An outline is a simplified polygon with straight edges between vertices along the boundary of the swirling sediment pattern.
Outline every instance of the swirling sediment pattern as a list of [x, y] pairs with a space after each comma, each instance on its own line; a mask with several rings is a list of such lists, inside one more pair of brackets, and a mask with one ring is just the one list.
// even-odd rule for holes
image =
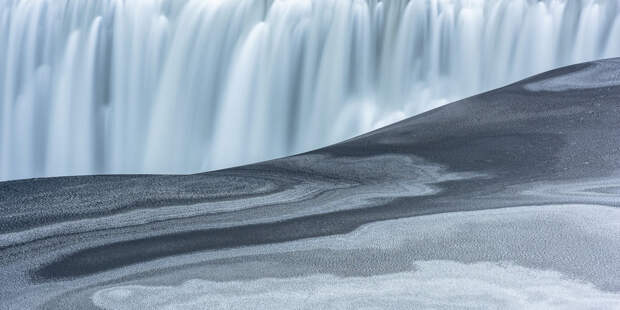
[[573, 307], [612, 310], [620, 301], [620, 149], [620, 59], [611, 59], [554, 70], [490, 92], [471, 97], [344, 142], [312, 152], [242, 167], [192, 175], [134, 175], [82, 176], [0, 182], [0, 309], [124, 309], [285, 308], [447, 308], [475, 306], [518, 308]]

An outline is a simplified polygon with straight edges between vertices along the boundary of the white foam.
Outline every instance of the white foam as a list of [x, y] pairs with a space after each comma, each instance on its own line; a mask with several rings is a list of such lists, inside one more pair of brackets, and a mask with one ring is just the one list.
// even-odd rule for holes
[[504, 309], [617, 309], [620, 304], [620, 294], [602, 291], [591, 284], [570, 279], [558, 272], [533, 269], [510, 264], [487, 262], [468, 264], [452, 261], [415, 261], [418, 270], [379, 276], [342, 278], [330, 275], [317, 275], [305, 277], [276, 279], [272, 278], [248, 281], [218, 282], [194, 279], [177, 286], [143, 286], [133, 285], [112, 287], [98, 291], [91, 297], [94, 304], [105, 309], [325, 309], [415, 309], [422, 308], [445, 309], [465, 308]]
[[338, 0], [262, 1], [242, 0], [101, 0], [97, 1], [1, 0], [0, 9], [0, 180], [47, 176], [110, 173], [190, 173], [263, 160], [306, 151], [340, 141], [388, 123], [562, 65], [620, 55], [620, 11], [614, 0], [381, 0], [352, 1]]

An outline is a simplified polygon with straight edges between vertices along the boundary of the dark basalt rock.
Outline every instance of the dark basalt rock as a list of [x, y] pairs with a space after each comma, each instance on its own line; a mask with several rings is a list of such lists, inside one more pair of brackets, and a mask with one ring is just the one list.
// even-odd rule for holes
[[[194, 278], [220, 281], [260, 279], [270, 277], [289, 279], [317, 274], [369, 277], [415, 270], [414, 261], [447, 260], [465, 263], [506, 261], [529, 268], [558, 271], [572, 279], [593, 283], [596, 288], [610, 294], [620, 292], [620, 229], [617, 222], [620, 193], [620, 59], [611, 59], [561, 68], [427, 112], [345, 142], [303, 154], [242, 167], [186, 176], [146, 175], [66, 177], [0, 182], [0, 281], [0, 297], [6, 308], [35, 307], [62, 308], [68, 304], [78, 308], [93, 307], [89, 297], [100, 288], [129, 284], [175, 284]], [[437, 218], [435, 225], [423, 222]], [[459, 226], [456, 236], [449, 232]], [[600, 227], [589, 227], [591, 223], [600, 223]], [[382, 247], [393, 241], [399, 244]]]

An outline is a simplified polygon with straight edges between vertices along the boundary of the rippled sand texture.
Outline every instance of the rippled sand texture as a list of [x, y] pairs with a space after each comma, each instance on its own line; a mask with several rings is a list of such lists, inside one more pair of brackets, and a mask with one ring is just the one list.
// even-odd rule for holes
[[0, 182], [0, 309], [87, 309], [99, 307], [106, 309], [307, 308], [455, 308], [473, 306], [514, 309], [551, 309], [555, 308], [614, 309], [620, 302], [620, 128], [620, 60], [614, 59], [561, 68], [491, 92], [463, 100], [330, 147], [273, 161], [197, 175], [177, 176], [168, 175], [90, 176]]

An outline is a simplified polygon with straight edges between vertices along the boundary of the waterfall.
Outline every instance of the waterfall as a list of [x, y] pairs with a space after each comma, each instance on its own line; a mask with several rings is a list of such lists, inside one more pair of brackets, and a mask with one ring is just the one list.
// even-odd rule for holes
[[190, 173], [263, 160], [327, 145], [461, 98], [502, 85], [551, 68], [604, 57], [620, 56], [620, 1], [609, 0], [264, 0], [5, 0], [0, 2], [0, 180], [45, 176], [112, 173]]

